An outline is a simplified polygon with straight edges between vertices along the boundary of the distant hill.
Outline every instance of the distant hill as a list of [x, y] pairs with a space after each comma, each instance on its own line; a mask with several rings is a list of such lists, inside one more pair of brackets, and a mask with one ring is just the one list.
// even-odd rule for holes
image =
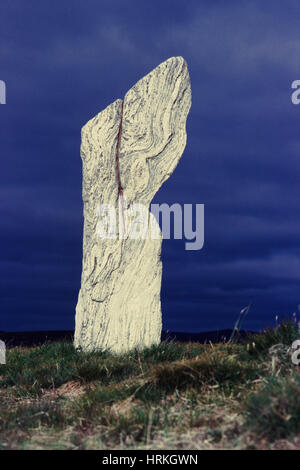
[[[229, 340], [231, 336], [233, 329], [223, 329], [225, 330], [220, 330], [204, 332], [192, 333], [180, 332], [176, 332], [162, 331], [162, 340], [170, 341], [191, 342], [207, 343], [211, 342], [214, 343], [221, 342], [225, 342]], [[251, 331], [241, 330], [239, 333], [240, 338], [243, 338], [250, 334], [255, 333]]]
[[[72, 342], [73, 340], [74, 332], [70, 330], [59, 330], [57, 331], [42, 331], [20, 332], [0, 332], [0, 339], [6, 343], [7, 347], [22, 346], [31, 346], [43, 344], [47, 341], [53, 342], [60, 341]], [[224, 342], [228, 341], [232, 333], [232, 329], [225, 329], [225, 330], [202, 332], [195, 333], [163, 331], [162, 334], [162, 340], [168, 342], [172, 341], [187, 342], [211, 343]], [[248, 334], [255, 333], [253, 332], [242, 330], [240, 334], [241, 339]]]

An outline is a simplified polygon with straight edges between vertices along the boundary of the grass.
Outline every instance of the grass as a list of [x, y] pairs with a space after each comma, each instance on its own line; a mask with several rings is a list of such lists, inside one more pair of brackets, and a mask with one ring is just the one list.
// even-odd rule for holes
[[300, 429], [300, 374], [282, 378], [274, 377], [267, 379], [261, 391], [251, 394], [246, 404], [247, 420], [250, 426], [260, 435], [269, 439], [284, 438], [298, 433]]
[[85, 353], [76, 351], [70, 343], [47, 343], [39, 347], [25, 348], [12, 348], [7, 351], [7, 365], [0, 366], [0, 449], [129, 449], [133, 448], [160, 449], [253, 449], [300, 448], [300, 380], [299, 367], [292, 364], [290, 350], [293, 341], [300, 338], [299, 328], [294, 321], [286, 321], [272, 330], [267, 330], [261, 334], [250, 336], [240, 343], [230, 342], [226, 344], [165, 343], [140, 351], [135, 351], [119, 356], [101, 352]]

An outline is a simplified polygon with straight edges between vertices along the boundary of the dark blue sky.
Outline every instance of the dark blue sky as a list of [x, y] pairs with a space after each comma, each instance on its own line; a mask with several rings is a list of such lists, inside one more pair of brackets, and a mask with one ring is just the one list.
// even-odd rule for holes
[[184, 241], [164, 241], [162, 256], [164, 264], [162, 292], [164, 329], [194, 331], [232, 327], [240, 309], [251, 302], [252, 306], [245, 327], [258, 329], [274, 322], [275, 315], [291, 315], [299, 305], [300, 261], [299, 181], [300, 171], [300, 106], [293, 105], [290, 98], [292, 81], [300, 78], [300, 1], [204, 1], [150, 0], [146, 1], [42, 0], [0, 0], [0, 79], [7, 83], [7, 104], [0, 107], [1, 169], [0, 175], [1, 205], [1, 281], [0, 330], [71, 329], [74, 325], [74, 313], [80, 282], [82, 246], [82, 226], [80, 128], [97, 113], [125, 93], [139, 79], [168, 57], [181, 54], [188, 63], [192, 88], [192, 105], [187, 124], [188, 137], [186, 149], [178, 167], [156, 196], [154, 202], [205, 203], [205, 247], [200, 252], [184, 251]]

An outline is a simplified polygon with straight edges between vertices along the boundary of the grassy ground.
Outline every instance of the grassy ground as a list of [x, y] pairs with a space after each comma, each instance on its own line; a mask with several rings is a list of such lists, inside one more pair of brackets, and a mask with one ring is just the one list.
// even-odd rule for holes
[[49, 343], [39, 347], [9, 349], [7, 356], [7, 365], [0, 366], [0, 449], [227, 449], [300, 449], [300, 367], [292, 364], [290, 346], [295, 339], [300, 339], [300, 332], [294, 321], [279, 326], [274, 330], [250, 337], [240, 344], [231, 344], [165, 343], [140, 352], [135, 352], [118, 357], [107, 353], [79, 353], [68, 343]]

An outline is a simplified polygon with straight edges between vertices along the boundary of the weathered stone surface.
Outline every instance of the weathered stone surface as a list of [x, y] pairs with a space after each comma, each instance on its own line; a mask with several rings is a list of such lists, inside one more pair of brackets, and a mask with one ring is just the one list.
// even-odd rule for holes
[[186, 119], [191, 103], [190, 81], [185, 60], [180, 57], [173, 57], [164, 62], [139, 81], [127, 93], [123, 101], [117, 100], [87, 123], [82, 130], [82, 141], [84, 221], [82, 278], [76, 313], [75, 346], [87, 350], [101, 349], [116, 352], [124, 352], [136, 347], [140, 348], [159, 343], [162, 325], [160, 296], [162, 267], [160, 258], [161, 246], [161, 234], [154, 217], [148, 212], [149, 221], [160, 235], [155, 239], [132, 239], [127, 236], [123, 239], [100, 239], [98, 227], [99, 219], [97, 213], [99, 205], [111, 204], [117, 212], [121, 225], [128, 225], [128, 214], [134, 203], [144, 204], [148, 210], [153, 197], [163, 183], [173, 172], [183, 152], [186, 142]]

